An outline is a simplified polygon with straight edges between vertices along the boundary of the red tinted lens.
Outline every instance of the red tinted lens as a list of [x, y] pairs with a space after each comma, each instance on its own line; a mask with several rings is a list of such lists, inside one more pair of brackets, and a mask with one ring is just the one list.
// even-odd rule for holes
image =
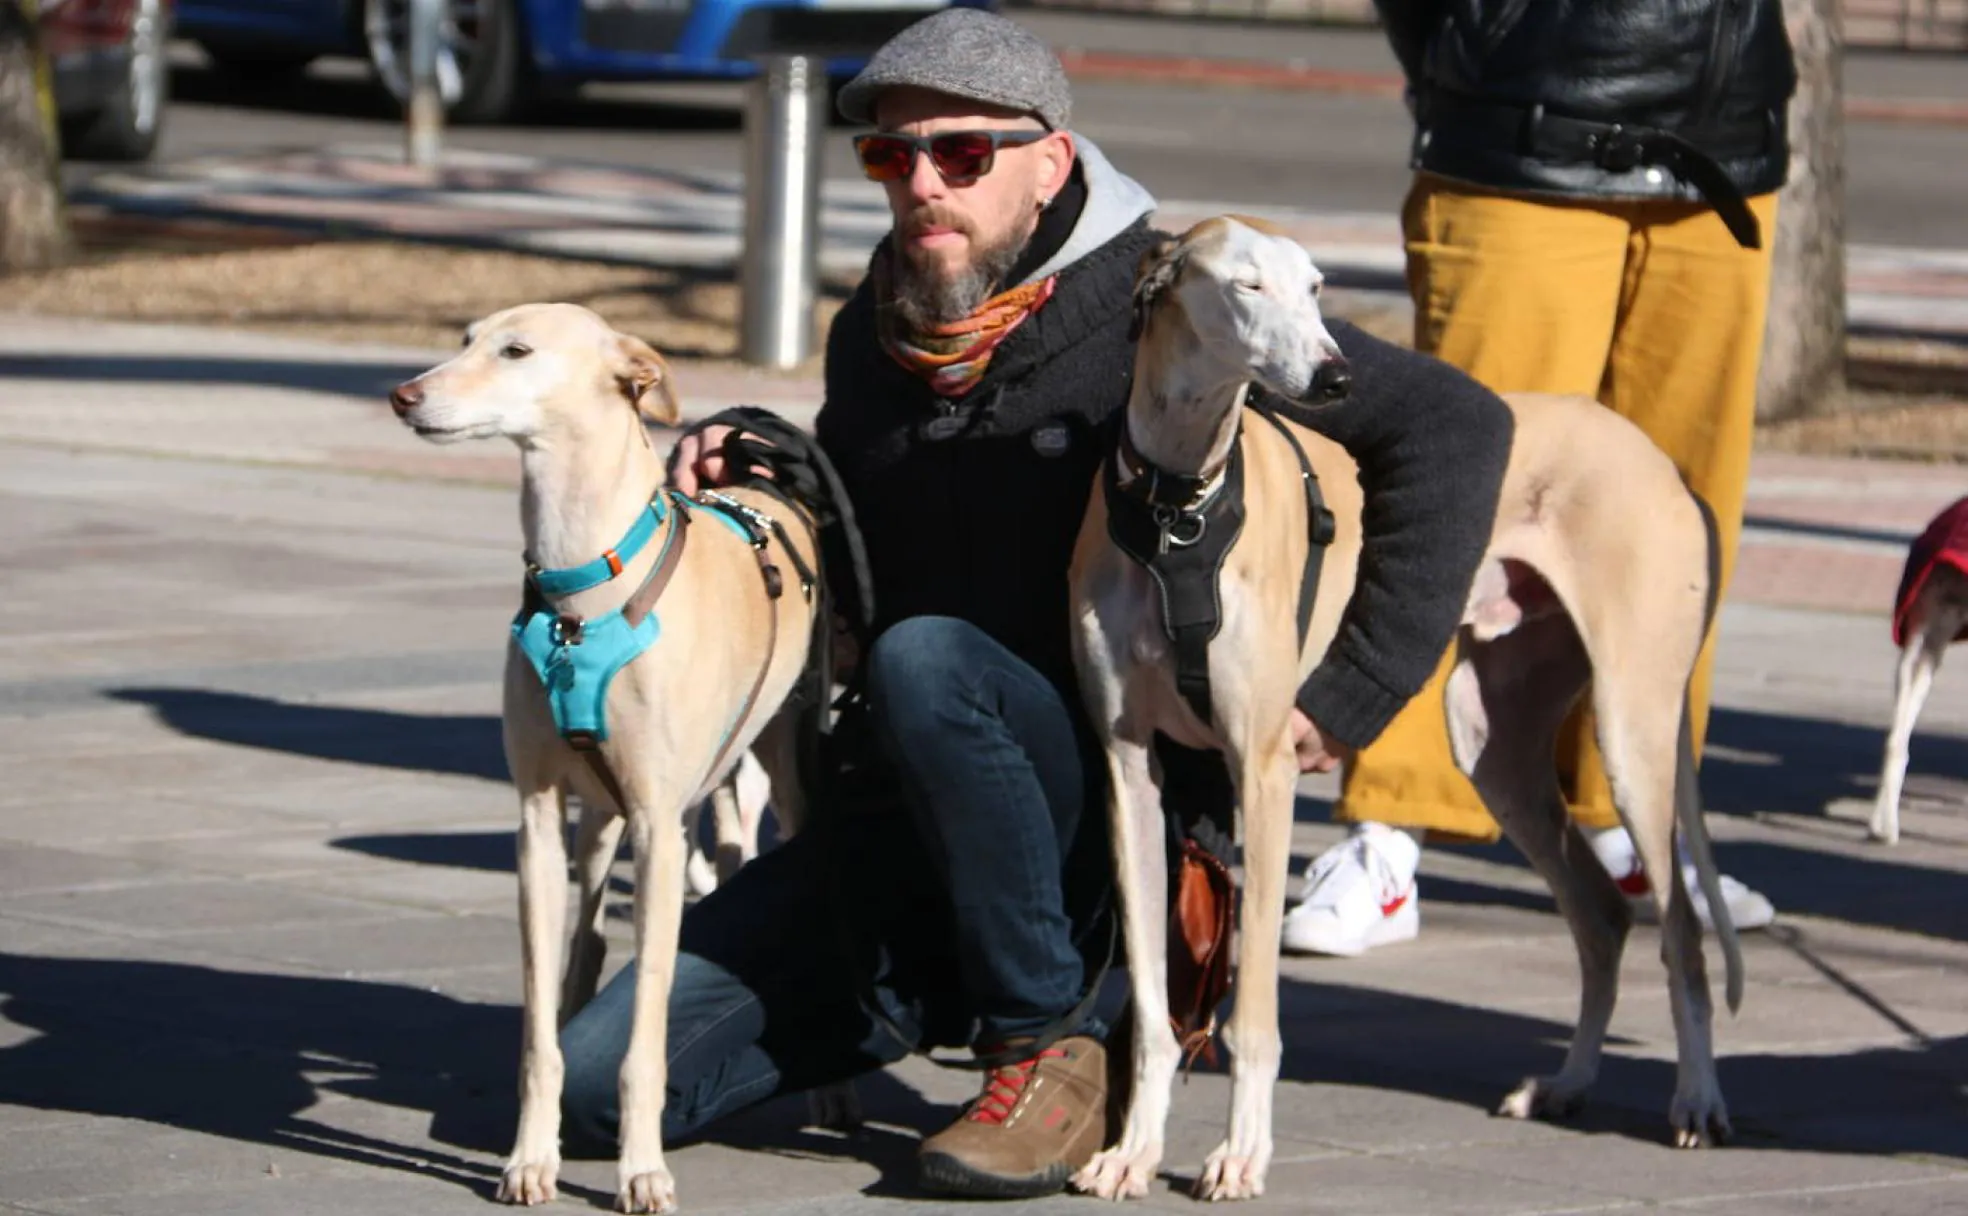
[[964, 180], [977, 178], [987, 174], [992, 165], [994, 146], [989, 135], [969, 132], [960, 132], [936, 136], [930, 142], [930, 152], [933, 163], [944, 178]]
[[897, 180], [908, 175], [914, 158], [914, 145], [906, 140], [890, 136], [870, 135], [857, 140], [856, 147], [865, 175], [873, 181], [882, 182]]

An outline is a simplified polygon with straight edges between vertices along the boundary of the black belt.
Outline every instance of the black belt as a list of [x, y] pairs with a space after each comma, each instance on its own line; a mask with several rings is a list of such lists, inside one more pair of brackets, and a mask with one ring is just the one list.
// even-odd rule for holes
[[1442, 95], [1428, 109], [1426, 121], [1433, 139], [1474, 138], [1490, 146], [1508, 146], [1527, 156], [1555, 162], [1588, 163], [1617, 174], [1643, 166], [1663, 166], [1694, 186], [1716, 210], [1735, 240], [1744, 248], [1760, 248], [1760, 226], [1743, 193], [1719, 163], [1719, 158], [1761, 155], [1769, 149], [1776, 130], [1773, 114], [1753, 122], [1715, 125], [1680, 132], [1647, 126], [1583, 120], [1550, 113], [1542, 105], [1516, 106]]

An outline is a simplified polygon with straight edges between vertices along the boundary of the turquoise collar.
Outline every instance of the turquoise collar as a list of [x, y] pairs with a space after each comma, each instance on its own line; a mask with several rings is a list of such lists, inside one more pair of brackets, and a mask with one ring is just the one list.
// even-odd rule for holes
[[528, 562], [528, 574], [536, 588], [545, 596], [559, 598], [601, 586], [616, 577], [644, 548], [667, 516], [666, 494], [660, 490], [651, 499], [616, 545], [604, 551], [601, 556], [580, 565], [566, 568], [542, 569]]

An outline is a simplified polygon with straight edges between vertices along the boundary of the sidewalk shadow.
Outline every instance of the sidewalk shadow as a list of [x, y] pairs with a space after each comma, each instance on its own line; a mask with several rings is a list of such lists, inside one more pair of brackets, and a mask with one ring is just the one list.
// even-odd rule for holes
[[40, 1035], [0, 1051], [0, 1104], [134, 1119], [419, 1174], [435, 1174], [491, 1198], [499, 1165], [469, 1156], [441, 1153], [318, 1122], [304, 1115], [324, 1092], [432, 1114], [431, 1138], [481, 1156], [503, 1151], [517, 1115], [514, 1048], [521, 1034], [517, 1008], [465, 1002], [415, 987], [334, 979], [242, 973], [189, 964], [38, 957], [0, 952], [0, 1015]]
[[[1288, 979], [1280, 987], [1285, 1043], [1281, 1077], [1292, 1081], [1414, 1093], [1489, 1110], [1526, 1076], [1553, 1074], [1561, 1064], [1574, 1024], [1349, 986]], [[1968, 1115], [1968, 1037], [1950, 1037], [1830, 1055], [1758, 1053], [1721, 1055], [1717, 1067], [1740, 1148], [1831, 1152], [1860, 1155], [1925, 1154], [1968, 1159], [1968, 1140], [1958, 1133]], [[1666, 1145], [1669, 1141], [1667, 1113], [1677, 1071], [1673, 1061], [1624, 1054], [1615, 1035], [1585, 1109], [1567, 1124], [1586, 1135], [1613, 1135]]]
[[10, 378], [132, 384], [204, 384], [270, 387], [319, 392], [374, 400], [379, 410], [393, 387], [429, 369], [430, 363], [349, 362], [296, 359], [236, 358], [192, 355], [178, 356], [94, 355], [83, 356], [0, 354], [0, 381]]
[[491, 715], [427, 715], [313, 704], [299, 704], [256, 695], [188, 688], [126, 687], [106, 691], [115, 700], [149, 706], [160, 720], [183, 735], [224, 743], [329, 760], [414, 771], [474, 777], [503, 783], [509, 780], [498, 717]]

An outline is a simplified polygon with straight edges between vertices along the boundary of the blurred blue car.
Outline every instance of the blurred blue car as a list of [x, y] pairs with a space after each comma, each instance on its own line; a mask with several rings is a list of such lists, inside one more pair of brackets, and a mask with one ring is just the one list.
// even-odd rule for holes
[[[440, 87], [453, 120], [491, 122], [515, 117], [543, 95], [567, 92], [587, 82], [739, 78], [754, 74], [753, 55], [790, 51], [826, 57], [829, 76], [838, 81], [857, 72], [874, 49], [903, 27], [951, 4], [949, 0], [440, 0], [446, 11], [446, 39], [439, 63]], [[265, 81], [297, 72], [318, 55], [366, 55], [384, 86], [399, 100], [407, 96], [407, 46], [410, 0], [176, 0], [176, 34], [198, 41], [220, 70]], [[994, 0], [955, 0], [959, 4], [987, 8]]]

